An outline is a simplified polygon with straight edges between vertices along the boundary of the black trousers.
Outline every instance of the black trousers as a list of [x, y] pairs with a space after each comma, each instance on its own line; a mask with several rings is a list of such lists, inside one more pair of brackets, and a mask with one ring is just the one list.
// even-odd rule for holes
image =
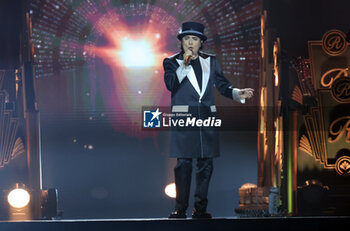
[[[174, 170], [175, 174], [176, 194], [176, 201], [175, 210], [180, 211], [187, 211], [188, 205], [190, 190], [192, 174], [192, 158], [177, 158], [177, 164]], [[197, 211], [206, 211], [208, 201], [207, 197], [209, 184], [213, 169], [213, 158], [197, 158], [196, 175], [196, 183], [194, 207]]]

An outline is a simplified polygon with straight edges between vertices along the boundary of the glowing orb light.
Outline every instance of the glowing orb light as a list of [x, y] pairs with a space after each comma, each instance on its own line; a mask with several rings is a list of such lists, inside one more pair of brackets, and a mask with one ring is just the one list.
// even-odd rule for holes
[[148, 67], [154, 65], [154, 55], [152, 51], [151, 45], [145, 40], [129, 40], [128, 38], [124, 38], [121, 45], [122, 45], [122, 49], [120, 53], [120, 57], [123, 63], [126, 67]]
[[175, 183], [171, 183], [166, 186], [164, 192], [165, 190], [165, 194], [171, 198], [176, 198], [176, 188]]
[[[98, 83], [99, 88], [92, 88], [96, 96], [96, 91], [100, 91], [105, 105], [109, 108], [118, 113], [116, 117], [113, 112], [105, 115], [115, 130], [140, 138], [148, 136], [156, 137], [157, 131], [147, 132], [142, 131], [142, 121], [140, 120], [139, 109], [142, 105], [157, 105], [161, 106], [170, 105], [170, 92], [164, 87], [163, 68], [163, 60], [169, 55], [173, 53], [168, 50], [168, 41], [162, 38], [169, 33], [168, 27], [161, 27], [160, 24], [162, 19], [156, 20], [156, 17], [148, 23], [136, 23], [129, 24], [118, 11], [111, 9], [94, 23], [94, 29], [91, 33], [93, 39], [103, 38], [104, 43], [85, 43], [83, 49], [87, 54], [83, 57], [98, 58], [97, 72], [90, 75], [92, 83]], [[93, 101], [93, 95], [89, 95]]]
[[27, 190], [19, 188], [17, 188], [13, 190], [8, 194], [8, 202], [12, 207], [17, 208], [23, 208], [29, 204], [30, 200], [30, 195]]

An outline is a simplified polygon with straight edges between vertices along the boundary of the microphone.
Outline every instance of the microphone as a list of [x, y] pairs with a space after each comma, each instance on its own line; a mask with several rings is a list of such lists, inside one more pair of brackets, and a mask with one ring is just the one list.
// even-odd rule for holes
[[184, 63], [185, 61], [185, 65], [189, 65], [191, 57], [190, 55], [186, 57]]
[[[188, 65], [189, 65], [192, 55], [190, 55], [186, 57], [184, 62], [185, 62], [186, 67]], [[189, 49], [192, 53], [193, 55], [193, 49], [191, 46]]]

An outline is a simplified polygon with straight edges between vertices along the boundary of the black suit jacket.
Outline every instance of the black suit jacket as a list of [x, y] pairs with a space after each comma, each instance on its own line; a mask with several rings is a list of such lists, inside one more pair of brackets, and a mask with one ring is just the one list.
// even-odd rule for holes
[[[216, 56], [211, 54], [200, 52], [199, 56], [202, 69], [202, 90], [201, 92], [192, 66], [190, 71], [184, 79], [180, 83], [176, 72], [183, 61], [183, 57], [182, 53], [178, 53], [170, 57], [164, 59], [163, 63], [164, 71], [164, 79], [166, 87], [171, 93], [171, 100], [172, 112], [190, 113], [195, 117], [203, 119], [216, 116], [216, 109], [214, 95], [214, 87], [216, 87], [221, 94], [233, 100], [232, 85], [223, 75]], [[219, 138], [216, 129], [212, 127], [202, 127], [198, 128], [191, 128], [187, 129], [181, 128], [172, 128], [170, 142], [170, 157], [195, 158], [202, 158], [215, 157], [219, 156]]]

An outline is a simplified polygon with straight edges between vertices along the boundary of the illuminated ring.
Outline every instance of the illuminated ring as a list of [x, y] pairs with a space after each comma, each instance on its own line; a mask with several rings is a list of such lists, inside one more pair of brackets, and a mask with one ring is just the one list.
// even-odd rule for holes
[[[323, 35], [322, 40], [322, 47], [325, 53], [331, 56], [336, 56], [340, 55], [346, 50], [347, 46], [346, 36], [342, 31], [338, 30], [330, 30]], [[341, 45], [341, 47], [334, 50], [335, 49], [332, 49], [328, 48], [327, 43], [329, 40], [334, 38], [335, 37], [339, 37]]]
[[346, 163], [350, 165], [350, 157], [348, 156], [340, 156], [342, 157], [338, 158], [335, 164], [336, 168], [335, 168], [337, 173], [342, 176], [350, 176], [350, 168], [346, 169], [348, 170], [343, 170], [343, 168], [341, 168], [341, 164], [342, 166], [345, 162]]

